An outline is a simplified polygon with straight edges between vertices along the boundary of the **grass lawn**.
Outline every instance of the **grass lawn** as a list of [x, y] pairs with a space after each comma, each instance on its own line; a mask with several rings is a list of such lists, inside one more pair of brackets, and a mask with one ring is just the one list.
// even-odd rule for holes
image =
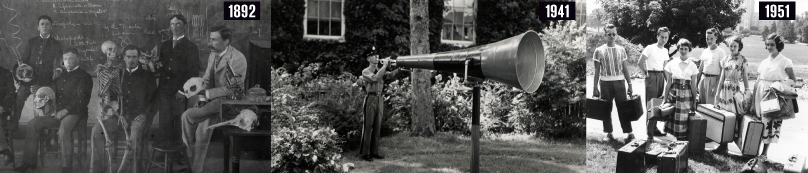
[[[609, 173], [615, 172], [615, 168], [617, 159], [617, 150], [626, 144], [622, 139], [609, 141], [600, 140], [606, 136], [601, 133], [589, 131], [587, 133], [587, 172], [590, 173], [600, 172]], [[704, 173], [713, 172], [740, 172], [748, 158], [734, 156], [721, 153], [706, 152], [701, 154], [689, 154], [688, 168], [688, 172]], [[658, 168], [655, 165], [646, 167], [646, 173], [656, 173]], [[770, 167], [768, 172], [782, 172], [782, 167], [772, 168]]]
[[[358, 150], [343, 152], [343, 163], [354, 163], [356, 169], [350, 172], [382, 172], [386, 173], [437, 172], [469, 172], [471, 152], [471, 141], [470, 137], [446, 133], [439, 133], [430, 138], [418, 137], [410, 137], [408, 131], [380, 139], [380, 152], [387, 158], [370, 162], [362, 160], [358, 155]], [[527, 135], [502, 135], [495, 137], [485, 137], [481, 139], [480, 152], [480, 172], [585, 172], [586, 161], [585, 146], [584, 141], [560, 142], [552, 142], [534, 138]]]

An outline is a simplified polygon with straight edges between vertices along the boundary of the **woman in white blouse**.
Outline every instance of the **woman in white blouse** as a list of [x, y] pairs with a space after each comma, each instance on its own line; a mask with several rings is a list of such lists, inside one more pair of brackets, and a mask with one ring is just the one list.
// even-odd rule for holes
[[[754, 93], [755, 112], [758, 117], [760, 117], [764, 125], [763, 139], [764, 147], [761, 155], [766, 155], [770, 144], [778, 142], [780, 135], [780, 130], [783, 119], [773, 119], [762, 115], [760, 104], [764, 95], [772, 83], [781, 82], [782, 84], [793, 83], [795, 76], [793, 72], [793, 65], [792, 60], [779, 53], [784, 49], [784, 39], [775, 33], [768, 36], [765, 43], [765, 47], [769, 51], [770, 55], [759, 64], [758, 68], [759, 76], [754, 88]], [[788, 80], [792, 80], [789, 82], [784, 82]]]
[[680, 39], [677, 45], [681, 57], [671, 59], [664, 68], [668, 81], [672, 81], [667, 84], [663, 93], [668, 93], [664, 95], [664, 99], [667, 104], [673, 104], [674, 108], [674, 113], [671, 120], [669, 120], [665, 127], [665, 131], [671, 134], [679, 140], [687, 140], [688, 118], [689, 114], [696, 106], [696, 80], [699, 73], [699, 68], [688, 56], [692, 48], [692, 43], [685, 39]]

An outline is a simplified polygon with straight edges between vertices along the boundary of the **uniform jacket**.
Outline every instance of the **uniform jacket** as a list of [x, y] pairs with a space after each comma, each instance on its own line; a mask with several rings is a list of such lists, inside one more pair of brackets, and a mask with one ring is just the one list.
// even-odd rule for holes
[[52, 34], [48, 39], [44, 39], [39, 36], [34, 37], [28, 40], [28, 44], [24, 49], [20, 61], [33, 67], [34, 73], [33, 80], [25, 84], [30, 85], [51, 86], [53, 82], [53, 70], [62, 66], [62, 47]]
[[70, 72], [64, 71], [60, 77], [56, 79], [55, 84], [56, 100], [55, 110], [60, 111], [63, 109], [67, 109], [69, 115], [87, 116], [88, 112], [88, 106], [93, 86], [92, 77], [81, 68], [78, 68]]
[[164, 41], [160, 46], [159, 51], [159, 58], [158, 63], [162, 64], [161, 68], [156, 69], [155, 73], [159, 73], [159, 92], [162, 94], [174, 94], [181, 90], [185, 82], [192, 77], [198, 76], [199, 66], [199, 50], [197, 46], [186, 37], [180, 39], [176, 46], [173, 45], [173, 40]]

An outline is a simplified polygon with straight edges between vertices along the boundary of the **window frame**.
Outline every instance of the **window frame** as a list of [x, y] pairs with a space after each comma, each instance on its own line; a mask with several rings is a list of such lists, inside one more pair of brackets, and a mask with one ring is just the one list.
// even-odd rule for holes
[[[454, 40], [444, 39], [443, 36], [445, 23], [441, 23], [440, 39], [441, 43], [447, 44], [451, 44], [457, 46], [465, 47], [473, 45], [476, 43], [476, 37], [477, 31], [476, 33], [477, 23], [476, 21], [477, 17], [478, 2], [477, 0], [473, 0], [472, 15], [473, 13], [472, 30], [472, 37], [470, 41], [464, 40]], [[444, 8], [453, 8], [456, 6], [444, 6]], [[457, 25], [457, 24], [453, 22], [452, 25]], [[445, 18], [445, 15], [441, 17]], [[450, 0], [453, 1], [457, 1], [455, 0]]]
[[[339, 36], [333, 35], [320, 35], [308, 34], [308, 22], [309, 18], [308, 15], [309, 7], [308, 0], [303, 0], [305, 1], [304, 5], [305, 11], [304, 9], [303, 24], [303, 36], [304, 40], [336, 40], [340, 42], [345, 42], [345, 31], [346, 33], [345, 17], [344, 12], [345, 14], [345, 0], [340, 1], [342, 11], [340, 14], [340, 22], [341, 32]], [[327, 0], [315, 0], [320, 1], [332, 2], [333, 1]]]

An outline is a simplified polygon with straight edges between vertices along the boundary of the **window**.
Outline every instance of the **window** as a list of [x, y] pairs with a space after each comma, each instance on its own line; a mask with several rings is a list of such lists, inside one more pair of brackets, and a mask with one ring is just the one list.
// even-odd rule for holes
[[476, 4], [474, 0], [447, 0], [445, 3], [443, 26], [441, 34], [441, 39], [443, 43], [457, 44], [462, 45], [469, 45], [474, 44], [475, 38], [475, 14]]
[[343, 5], [343, 0], [307, 0], [306, 5], [306, 11], [304, 21], [304, 38], [325, 39], [338, 39], [342, 40], [345, 32], [344, 17], [342, 13]]

